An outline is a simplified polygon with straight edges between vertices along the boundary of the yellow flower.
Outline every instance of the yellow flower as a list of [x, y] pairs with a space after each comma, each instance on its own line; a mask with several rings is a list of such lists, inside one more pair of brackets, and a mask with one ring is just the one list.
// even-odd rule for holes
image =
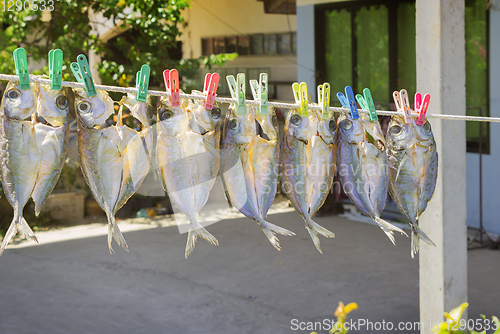
[[469, 303], [463, 303], [458, 307], [454, 309], [448, 313], [444, 311], [444, 315], [447, 321], [439, 324], [438, 327], [433, 329], [433, 332], [440, 334], [463, 333], [465, 331], [460, 330], [461, 324], [459, 323], [464, 310], [468, 307]]
[[350, 303], [345, 306], [344, 306], [343, 302], [340, 302], [334, 314], [339, 320], [342, 319], [346, 320], [348, 314], [352, 311], [358, 309], [358, 305], [355, 303]]

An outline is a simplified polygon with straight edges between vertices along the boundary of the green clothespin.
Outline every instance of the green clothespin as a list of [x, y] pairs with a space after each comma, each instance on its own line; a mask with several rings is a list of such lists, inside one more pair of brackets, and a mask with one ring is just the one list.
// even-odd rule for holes
[[357, 102], [360, 104], [361, 108], [368, 111], [370, 117], [370, 121], [378, 121], [378, 117], [376, 112], [375, 109], [374, 103], [369, 88], [365, 88], [363, 92], [364, 94], [364, 98], [361, 94], [357, 94], [356, 97]]
[[309, 116], [308, 102], [307, 85], [305, 82], [299, 83], [295, 82], [292, 86], [292, 88], [294, 96], [296, 102], [299, 106], [299, 109], [301, 117], [305, 117]]
[[136, 79], [136, 88], [138, 89], [137, 96], [137, 100], [142, 102], [146, 102], [149, 82], [150, 74], [150, 69], [149, 65], [144, 64], [141, 68], [141, 70], [137, 72]]
[[62, 75], [63, 55], [63, 51], [59, 49], [55, 50], [50, 50], [48, 56], [49, 77], [51, 81], [51, 90], [62, 90]]
[[71, 63], [71, 69], [77, 80], [79, 82], [84, 84], [88, 97], [91, 97], [97, 95], [96, 89], [95, 88], [87, 59], [84, 54], [80, 54], [77, 58], [77, 63]]
[[318, 85], [317, 89], [318, 95], [318, 102], [319, 104], [322, 108], [322, 118], [324, 119], [328, 119], [329, 117], [329, 111], [330, 91], [330, 85], [329, 83], [325, 83], [322, 85]]
[[27, 58], [26, 50], [23, 48], [17, 48], [13, 53], [14, 60], [15, 64], [16, 73], [19, 78], [20, 89], [25, 90], [30, 89], [30, 83]]
[[236, 111], [237, 115], [242, 115], [246, 114], [245, 87], [245, 74], [240, 72], [237, 76], [237, 80], [235, 82], [234, 76], [230, 75], [226, 77], [232, 98], [237, 100], [236, 103]]
[[265, 73], [261, 73], [259, 79], [259, 83], [255, 80], [250, 80], [251, 89], [254, 99], [259, 102], [259, 115], [268, 115], [269, 111], [268, 104], [268, 75]]

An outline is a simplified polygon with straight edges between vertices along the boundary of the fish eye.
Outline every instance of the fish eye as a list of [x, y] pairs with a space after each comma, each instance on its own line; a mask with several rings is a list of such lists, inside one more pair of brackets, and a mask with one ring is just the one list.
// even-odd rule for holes
[[229, 128], [234, 131], [238, 130], [240, 128], [240, 124], [238, 120], [234, 118], [229, 121]]
[[432, 132], [431, 131], [431, 126], [429, 122], [425, 122], [423, 126], [425, 131], [428, 133]]
[[174, 115], [174, 114], [170, 109], [166, 109], [166, 110], [162, 112], [160, 117], [162, 121], [163, 120], [167, 120], [171, 119]]
[[330, 120], [329, 123], [329, 128], [331, 132], [334, 132], [335, 131], [337, 126], [336, 127], [336, 122], [334, 120]]
[[271, 121], [272, 119], [272, 123], [274, 127], [277, 127], [278, 125], [278, 119], [276, 115], [273, 115]]
[[20, 97], [21, 96], [21, 92], [18, 89], [14, 88], [7, 92], [7, 97], [10, 99], [16, 99]]
[[301, 123], [302, 119], [299, 115], [293, 115], [290, 120], [292, 124], [296, 125], [297, 126]]
[[221, 112], [220, 108], [216, 107], [214, 107], [211, 111], [211, 117], [214, 119], [219, 119], [221, 114]]
[[55, 103], [57, 107], [58, 108], [62, 110], [66, 109], [68, 106], [68, 100], [64, 95], [60, 95], [56, 97]]
[[345, 119], [341, 121], [339, 125], [341, 125], [339, 126], [346, 130], [350, 130], [353, 126], [353, 125], [352, 121], [348, 120], [349, 119]]
[[91, 105], [90, 103], [86, 101], [81, 101], [77, 106], [78, 111], [82, 113], [89, 113], [91, 109]]
[[402, 127], [398, 125], [395, 125], [390, 128], [390, 133], [394, 135], [398, 135], [402, 133]]

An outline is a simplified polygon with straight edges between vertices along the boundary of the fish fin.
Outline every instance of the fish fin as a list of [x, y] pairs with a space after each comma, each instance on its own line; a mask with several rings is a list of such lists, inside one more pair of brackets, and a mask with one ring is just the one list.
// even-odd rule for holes
[[328, 238], [334, 238], [335, 234], [315, 222], [310, 218], [306, 220], [306, 226], [305, 226], [309, 233], [317, 250], [321, 253], [322, 253], [322, 251], [320, 245], [320, 241], [318, 237], [318, 233]]
[[432, 246], [437, 246], [418, 226], [413, 226], [412, 224], [411, 245], [411, 255], [413, 259], [415, 257], [413, 256], [419, 252], [419, 243], [420, 239]]
[[407, 154], [405, 153], [399, 164], [398, 169], [394, 183], [395, 182], [397, 182], [401, 169], [404, 164], [405, 159], [407, 158]]
[[3, 239], [2, 243], [0, 247], [0, 255], [1, 255], [11, 240], [17, 233], [19, 231], [26, 239], [31, 240], [38, 244], [38, 240], [32, 230], [27, 223], [24, 217], [15, 214], [12, 222]]
[[210, 144], [207, 140], [203, 140], [203, 144], [207, 151], [211, 153], [216, 159], [220, 159], [220, 155], [219, 151]]
[[188, 257], [192, 252], [194, 250], [196, 241], [198, 237], [201, 237], [210, 243], [217, 246], [219, 244], [217, 239], [203, 227], [197, 222], [195, 224], [196, 228], [194, 228], [190, 227], [188, 234], [187, 244], [186, 245], [185, 256], [187, 260]]
[[112, 239], [114, 238], [117, 243], [121, 246], [127, 251], [129, 251], [128, 246], [117, 224], [113, 215], [109, 213], [108, 218], [108, 244], [109, 250], [111, 254], [115, 252], [112, 248]]
[[291, 236], [295, 235], [295, 233], [286, 229], [273, 224], [263, 220], [259, 222], [258, 222], [261, 227], [262, 230], [271, 243], [277, 250], [281, 250], [281, 248], [279, 244], [279, 240], [276, 236], [275, 233], [276, 233], [287, 236]]
[[395, 245], [395, 239], [393, 235], [393, 232], [398, 232], [408, 237], [408, 235], [401, 229], [395, 226], [384, 220], [379, 217], [372, 218], [380, 227], [389, 238], [394, 245]]

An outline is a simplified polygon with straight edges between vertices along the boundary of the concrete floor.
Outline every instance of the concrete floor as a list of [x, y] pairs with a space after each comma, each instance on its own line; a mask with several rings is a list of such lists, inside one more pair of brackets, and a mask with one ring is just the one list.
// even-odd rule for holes
[[[291, 330], [292, 319], [305, 322], [331, 319], [339, 301], [359, 303], [359, 309], [351, 313], [352, 317], [371, 321], [418, 322], [418, 259], [411, 260], [409, 239], [398, 235], [395, 248], [378, 227], [348, 220], [337, 216], [317, 217], [316, 221], [336, 233], [336, 239], [322, 239], [323, 256], [316, 251], [297, 213], [290, 212], [269, 216], [269, 221], [297, 232], [296, 237], [280, 237], [282, 249], [279, 253], [272, 247], [256, 224], [245, 218], [226, 220], [207, 227], [220, 241], [220, 246], [214, 247], [201, 240], [187, 261], [184, 257], [186, 234], [180, 235], [176, 226], [149, 229], [124, 233], [130, 248], [129, 254], [115, 246], [116, 254], [109, 255], [105, 236], [66, 241], [25, 248], [8, 249], [0, 259], [0, 334], [113, 333], [223, 334], [228, 333], [311, 333]], [[500, 251], [484, 250], [469, 251], [469, 318], [477, 319], [480, 313], [500, 315]], [[368, 333], [365, 329], [351, 332]]]

